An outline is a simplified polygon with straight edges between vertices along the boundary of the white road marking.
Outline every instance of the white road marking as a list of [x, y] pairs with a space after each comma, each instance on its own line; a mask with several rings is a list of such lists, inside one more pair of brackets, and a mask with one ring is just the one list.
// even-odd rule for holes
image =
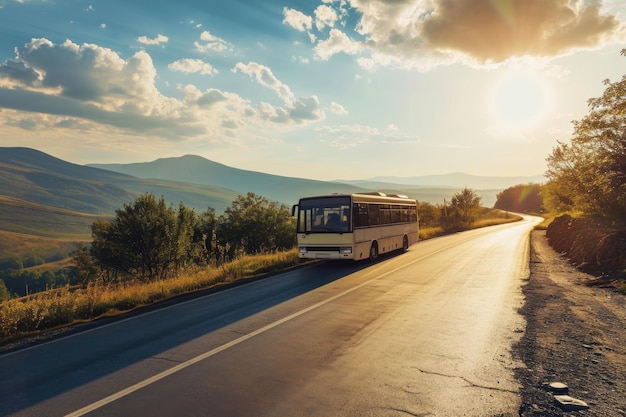
[[142, 381], [125, 389], [111, 395], [71, 413], [64, 417], [79, 417], [124, 397], [132, 393], [180, 371], [201, 361], [217, 354], [283, 324], [357, 290], [371, 283], [432, 255], [448, 248], [444, 248], [413, 260], [394, 269], [369, 280], [327, 299], [283, 318], [277, 321], [263, 327], [207, 352]]

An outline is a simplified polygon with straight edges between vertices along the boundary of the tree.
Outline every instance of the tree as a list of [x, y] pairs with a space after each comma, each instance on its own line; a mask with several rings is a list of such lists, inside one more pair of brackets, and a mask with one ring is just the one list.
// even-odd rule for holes
[[426, 202], [420, 202], [418, 206], [419, 220], [420, 227], [436, 227], [440, 225], [442, 216], [440, 208], [430, 203]]
[[206, 211], [200, 214], [197, 218], [194, 228], [192, 240], [194, 246], [193, 257], [196, 264], [210, 264], [218, 261], [218, 249], [216, 232], [218, 220], [215, 210], [213, 208], [209, 207]]
[[115, 219], [111, 222], [97, 221], [92, 226], [93, 243], [91, 249], [91, 254], [106, 271], [119, 272], [145, 280], [162, 279], [184, 265], [193, 229], [192, 227], [195, 214], [181, 204], [178, 211], [166, 205], [162, 196], [158, 202], [152, 194], [144, 194], [136, 199], [133, 203], [125, 205], [123, 209], [117, 210]]
[[525, 185], [518, 185], [508, 188], [497, 194], [497, 200], [494, 206], [494, 208], [507, 211], [511, 211], [521, 213], [539, 213], [543, 211], [543, 199], [541, 193], [541, 186], [537, 184], [529, 184]]
[[470, 227], [475, 219], [477, 211], [480, 207], [481, 197], [473, 190], [467, 187], [455, 194], [452, 198], [450, 204], [454, 217], [458, 220], [461, 226], [466, 227]]
[[[579, 211], [584, 214], [608, 218], [626, 222], [626, 75], [618, 82], [604, 81], [606, 88], [602, 96], [588, 100], [590, 112], [579, 121], [574, 121], [574, 133], [569, 144], [560, 142], [547, 159], [548, 167], [547, 175], [549, 182], [546, 188], [546, 204], [551, 211]], [[626, 49], [622, 49], [622, 55], [626, 55]]]
[[295, 245], [295, 222], [287, 206], [275, 202], [271, 202], [261, 196], [249, 192], [245, 196], [240, 195], [225, 212], [220, 218], [217, 234], [218, 243], [224, 247], [228, 245], [227, 254], [231, 259], [238, 253], [255, 254], [290, 248]]
[[[84, 245], [80, 245], [77, 250], [72, 259], [72, 263], [74, 274], [78, 281], [84, 285], [93, 280], [96, 279], [100, 270], [94, 261], [88, 248]], [[74, 283], [71, 279], [70, 283]]]
[[9, 299], [9, 293], [7, 288], [5, 284], [3, 279], [0, 279], [0, 302], [2, 302]]

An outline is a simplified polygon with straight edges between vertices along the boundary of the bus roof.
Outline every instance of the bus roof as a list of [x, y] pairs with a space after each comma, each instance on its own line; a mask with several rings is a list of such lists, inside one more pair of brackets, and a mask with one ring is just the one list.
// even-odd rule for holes
[[416, 200], [412, 199], [405, 195], [395, 194], [387, 194], [380, 192], [366, 192], [362, 193], [342, 194], [339, 193], [315, 196], [302, 197], [300, 200], [305, 200], [322, 198], [345, 197], [350, 197], [353, 202], [382, 202], [404, 204], [417, 204]]

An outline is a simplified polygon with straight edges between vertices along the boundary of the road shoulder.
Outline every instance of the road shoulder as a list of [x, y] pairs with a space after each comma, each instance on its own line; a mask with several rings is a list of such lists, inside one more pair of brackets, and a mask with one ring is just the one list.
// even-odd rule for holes
[[[522, 386], [520, 416], [561, 416], [565, 415], [592, 416], [626, 416], [626, 371], [626, 297], [609, 288], [586, 286], [595, 278], [577, 270], [549, 246], [544, 231], [533, 231], [531, 235], [531, 274], [523, 289], [525, 304], [520, 310], [527, 323], [526, 333], [514, 347], [514, 355], [524, 363], [526, 368], [516, 369], [516, 376]], [[568, 395], [586, 402], [590, 408], [572, 414], [556, 405], [553, 395], [545, 388], [545, 384], [557, 381], [566, 384], [569, 389]]]

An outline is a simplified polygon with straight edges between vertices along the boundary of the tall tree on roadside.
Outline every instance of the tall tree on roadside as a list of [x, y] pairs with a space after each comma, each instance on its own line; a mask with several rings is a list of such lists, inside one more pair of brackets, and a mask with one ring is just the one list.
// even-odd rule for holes
[[461, 191], [455, 194], [452, 198], [450, 204], [451, 207], [462, 227], [471, 227], [476, 217], [478, 209], [480, 208], [481, 198], [474, 190], [466, 187]]
[[228, 245], [228, 257], [232, 259], [237, 253], [256, 254], [291, 248], [295, 245], [295, 221], [291, 216], [289, 208], [276, 202], [271, 202], [263, 197], [250, 192], [245, 195], [240, 195], [225, 212], [220, 218], [220, 224], [218, 230], [218, 242], [222, 245]]
[[81, 283], [84, 285], [98, 276], [100, 269], [92, 257], [89, 248], [81, 244], [72, 258], [72, 264], [74, 272], [74, 276], [78, 279], [70, 280], [70, 284]]
[[[598, 216], [626, 222], [626, 74], [619, 82], [604, 81], [606, 88], [601, 97], [588, 100], [589, 114], [578, 121], [574, 121], [574, 133], [569, 144], [560, 142], [547, 159], [548, 169], [546, 174], [549, 180], [545, 192], [545, 204], [550, 211], [578, 211], [584, 214]], [[626, 56], [626, 49], [622, 49], [621, 54]]]
[[218, 262], [218, 250], [216, 233], [217, 229], [218, 218], [215, 211], [211, 206], [206, 211], [199, 214], [195, 225], [192, 239], [194, 246], [193, 256], [196, 264], [211, 264]]
[[110, 222], [104, 221], [95, 222], [92, 226], [93, 243], [91, 249], [91, 254], [105, 270], [118, 272], [144, 280], [162, 279], [174, 272], [185, 263], [193, 228], [193, 213], [181, 205], [178, 212], [171, 207], [167, 206], [163, 197], [157, 201], [153, 194], [144, 194], [130, 204], [125, 204], [123, 209], [117, 210], [114, 220]]

